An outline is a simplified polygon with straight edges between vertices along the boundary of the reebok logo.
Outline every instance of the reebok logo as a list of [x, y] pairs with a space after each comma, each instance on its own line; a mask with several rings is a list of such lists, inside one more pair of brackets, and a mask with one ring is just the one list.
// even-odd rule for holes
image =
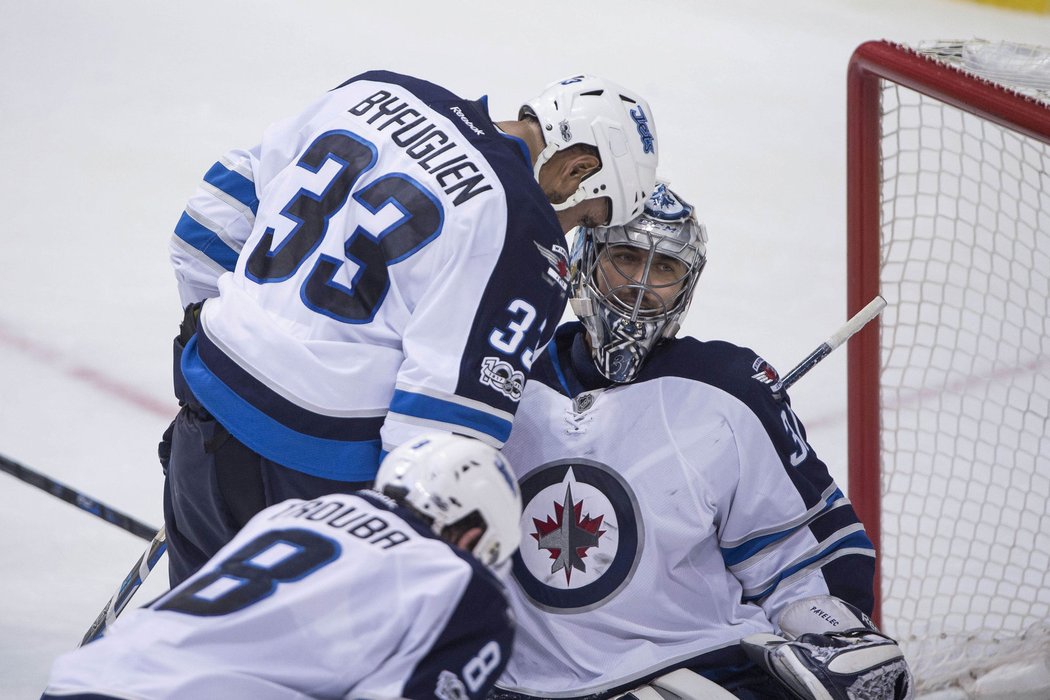
[[473, 123], [458, 106], [453, 106], [451, 110], [471, 131], [480, 136], [485, 135], [485, 132], [481, 129], [475, 126]]

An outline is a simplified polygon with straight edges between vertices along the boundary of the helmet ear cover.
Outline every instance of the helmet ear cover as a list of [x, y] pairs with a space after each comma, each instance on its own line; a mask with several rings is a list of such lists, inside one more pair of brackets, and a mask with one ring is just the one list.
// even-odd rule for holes
[[538, 122], [546, 144], [534, 163], [534, 174], [538, 181], [540, 171], [553, 154], [580, 143], [596, 147], [601, 164], [599, 170], [585, 178], [576, 192], [564, 202], [553, 206], [559, 211], [591, 198], [608, 197], [611, 203], [610, 225], [625, 224], [642, 212], [645, 201], [656, 185], [658, 154], [656, 131], [648, 103], [639, 96], [610, 81], [587, 75], [578, 75], [553, 83], [519, 110], [519, 119], [533, 117]]

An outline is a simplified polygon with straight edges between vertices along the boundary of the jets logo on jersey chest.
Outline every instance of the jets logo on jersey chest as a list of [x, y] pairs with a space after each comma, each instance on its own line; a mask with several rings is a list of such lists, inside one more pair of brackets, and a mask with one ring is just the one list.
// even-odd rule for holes
[[641, 553], [642, 525], [635, 496], [629, 485], [609, 466], [589, 460], [575, 459], [549, 463], [536, 468], [521, 480], [523, 503], [522, 544], [513, 561], [513, 576], [532, 604], [551, 612], [570, 613], [596, 608], [617, 594], [633, 576]]

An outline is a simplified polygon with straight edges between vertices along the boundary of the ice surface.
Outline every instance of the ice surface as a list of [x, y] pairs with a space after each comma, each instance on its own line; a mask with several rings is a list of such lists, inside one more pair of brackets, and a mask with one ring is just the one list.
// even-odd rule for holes
[[[170, 341], [181, 315], [165, 244], [187, 198], [204, 172], [227, 147], [252, 145], [267, 123], [295, 112], [318, 94], [363, 70], [382, 67], [428, 78], [464, 96], [488, 95], [494, 117], [513, 118], [520, 103], [552, 80], [582, 71], [603, 75], [645, 94], [657, 116], [663, 175], [697, 207], [711, 234], [710, 259], [685, 331], [702, 338], [722, 338], [755, 348], [784, 373], [845, 322], [845, 73], [851, 51], [864, 40], [886, 38], [906, 42], [974, 37], [1044, 44], [1050, 34], [1050, 18], [950, 0], [671, 1], [646, 4], [621, 0], [522, 4], [244, 0], [5, 2], [0, 31], [0, 300], [0, 452], [159, 527], [162, 477], [155, 455], [156, 441], [176, 410], [170, 389]], [[37, 698], [55, 656], [75, 646], [146, 543], [4, 474], [0, 479], [0, 697]], [[817, 450], [845, 487], [845, 351], [840, 349], [792, 389], [793, 402]], [[162, 572], [149, 581], [137, 603], [164, 589]]]

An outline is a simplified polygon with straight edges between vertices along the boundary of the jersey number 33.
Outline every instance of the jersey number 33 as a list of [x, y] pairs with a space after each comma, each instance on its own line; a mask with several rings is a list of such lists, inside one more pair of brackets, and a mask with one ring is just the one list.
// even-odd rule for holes
[[[245, 273], [248, 279], [261, 284], [285, 281], [294, 276], [318, 247], [328, 231], [331, 218], [340, 211], [350, 197], [373, 214], [391, 203], [403, 214], [399, 220], [379, 232], [372, 232], [359, 225], [346, 237], [343, 260], [320, 254], [301, 286], [300, 297], [310, 309], [344, 323], [359, 324], [371, 322], [389, 290], [388, 266], [409, 257], [433, 240], [442, 232], [444, 210], [439, 200], [418, 182], [404, 173], [390, 173], [376, 179], [358, 191], [353, 190], [360, 177], [376, 165], [377, 147], [360, 136], [345, 130], [332, 130], [322, 134], [311, 143], [295, 166], [316, 174], [329, 160], [339, 167], [320, 193], [301, 188], [282, 208], [281, 214], [295, 223], [291, 232], [273, 249], [274, 228], [268, 227], [247, 258]], [[350, 286], [337, 283], [334, 277], [347, 260], [358, 266]]]

